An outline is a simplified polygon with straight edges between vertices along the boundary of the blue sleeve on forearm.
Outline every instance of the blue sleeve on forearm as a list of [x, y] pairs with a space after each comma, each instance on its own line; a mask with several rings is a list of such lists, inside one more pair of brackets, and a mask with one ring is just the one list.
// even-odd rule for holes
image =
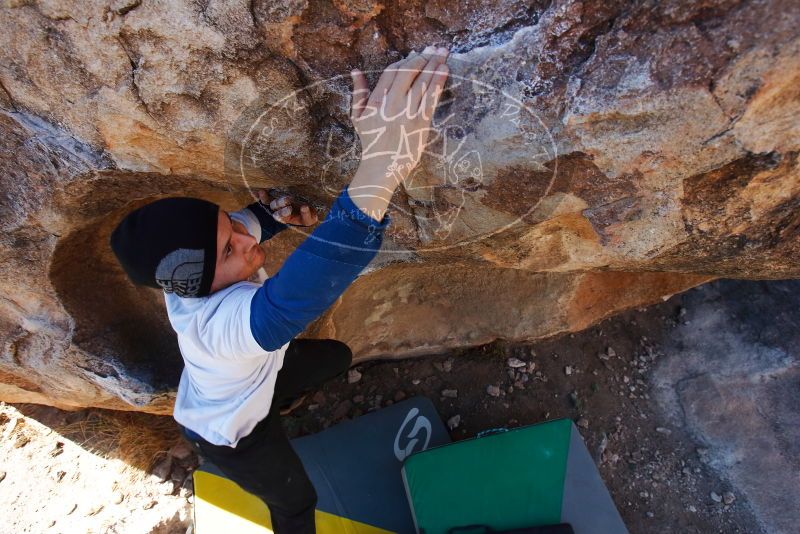
[[256, 216], [260, 224], [262, 232], [261, 237], [261, 243], [271, 238], [288, 227], [287, 225], [275, 220], [266, 207], [259, 202], [255, 202], [245, 207], [248, 209]]
[[254, 338], [262, 348], [269, 351], [276, 350], [305, 330], [308, 324], [320, 316], [349, 286], [377, 253], [381, 246], [384, 231], [391, 219], [387, 213], [381, 222], [368, 216], [354, 204], [346, 186], [334, 203], [327, 217], [286, 260], [279, 272], [265, 282], [256, 292], [251, 303], [250, 324]]

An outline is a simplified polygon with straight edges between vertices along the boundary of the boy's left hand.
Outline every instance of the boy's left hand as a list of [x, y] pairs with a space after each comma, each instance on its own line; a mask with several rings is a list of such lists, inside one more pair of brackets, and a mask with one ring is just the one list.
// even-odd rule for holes
[[299, 226], [312, 226], [318, 222], [318, 216], [317, 211], [314, 207], [307, 204], [294, 201], [293, 197], [289, 195], [284, 195], [272, 200], [267, 191], [262, 189], [257, 192], [258, 200], [267, 207], [275, 220], [284, 224]]

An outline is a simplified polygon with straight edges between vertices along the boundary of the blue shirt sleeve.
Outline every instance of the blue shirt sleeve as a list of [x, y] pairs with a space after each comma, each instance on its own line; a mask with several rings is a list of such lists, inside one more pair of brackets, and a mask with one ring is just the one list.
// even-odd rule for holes
[[364, 213], [353, 202], [346, 186], [335, 201], [327, 217], [286, 260], [279, 272], [265, 282], [255, 293], [251, 302], [250, 326], [255, 339], [264, 350], [271, 351], [276, 350], [302, 332], [310, 322], [317, 318], [343, 293], [375, 256], [382, 245], [383, 233], [391, 220], [387, 212], [380, 222]]
[[262, 230], [260, 243], [263, 242], [273, 237], [288, 227], [287, 225], [276, 220], [273, 217], [266, 206], [257, 201], [245, 207], [255, 215], [259, 222]]

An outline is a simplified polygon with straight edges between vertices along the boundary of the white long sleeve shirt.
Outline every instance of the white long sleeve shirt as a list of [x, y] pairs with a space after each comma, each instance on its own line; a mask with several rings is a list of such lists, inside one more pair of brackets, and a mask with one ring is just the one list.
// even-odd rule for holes
[[[241, 438], [249, 434], [258, 422], [266, 416], [271, 405], [277, 375], [282, 366], [288, 342], [275, 351], [264, 351], [253, 336], [250, 324], [251, 300], [267, 276], [262, 268], [259, 274], [261, 283], [242, 281], [202, 298], [181, 298], [172, 293], [164, 293], [170, 323], [177, 334], [179, 346], [185, 365], [180, 380], [173, 415], [177, 422], [197, 433], [211, 443], [234, 447]], [[249, 233], [261, 242], [261, 228], [257, 219], [248, 209], [230, 213], [232, 218], [244, 224]]]

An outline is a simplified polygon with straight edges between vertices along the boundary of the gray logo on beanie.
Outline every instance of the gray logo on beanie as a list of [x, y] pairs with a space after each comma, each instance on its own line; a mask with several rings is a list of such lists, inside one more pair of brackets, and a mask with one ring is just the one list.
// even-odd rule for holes
[[204, 262], [204, 249], [177, 249], [166, 256], [159, 262], [155, 274], [156, 282], [168, 293], [174, 292], [178, 297], [193, 297], [199, 292], [202, 279]]

